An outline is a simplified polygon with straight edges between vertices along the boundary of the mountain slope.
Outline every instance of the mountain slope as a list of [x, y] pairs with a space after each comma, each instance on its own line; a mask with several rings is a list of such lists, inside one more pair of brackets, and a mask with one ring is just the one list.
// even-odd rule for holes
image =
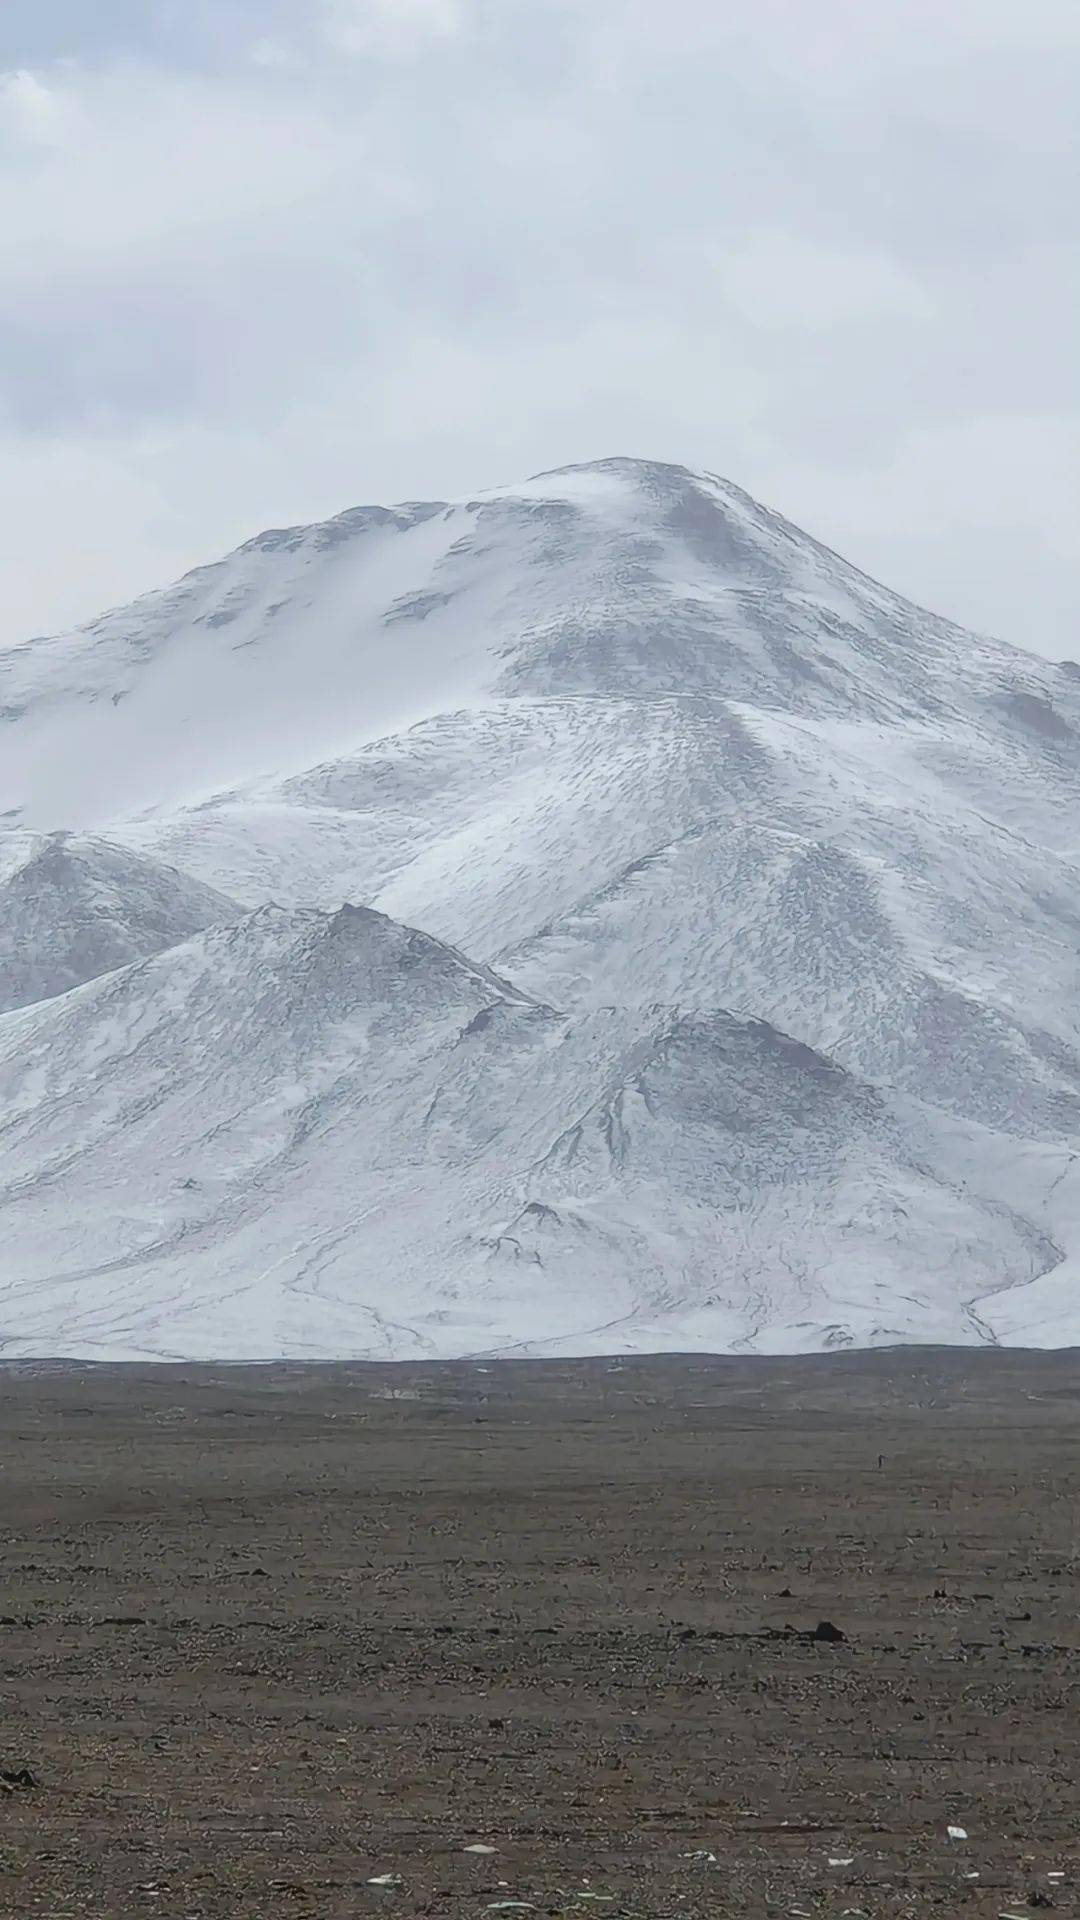
[[437, 941], [367, 911], [266, 910], [0, 1023], [0, 1138], [6, 1281], [0, 1293], [3, 1351], [213, 1355], [451, 1353], [469, 1347], [545, 1350], [680, 1345], [831, 1344], [923, 1334], [975, 1340], [969, 1298], [1030, 1280], [1051, 1264], [1045, 1236], [933, 1173], [933, 1116], [895, 1105], [763, 1022], [646, 1008], [566, 1015], [540, 1005]]
[[[0, 700], [7, 715], [0, 806], [34, 828], [99, 825], [142, 809], [206, 798], [238, 778], [309, 768], [339, 742], [348, 749], [427, 718], [497, 699], [708, 697], [825, 717], [897, 724], [966, 722], [1021, 745], [1071, 751], [1080, 721], [1080, 682], [998, 643], [978, 641], [892, 595], [717, 477], [628, 459], [544, 476], [470, 501], [358, 510], [318, 526], [266, 533], [228, 557], [71, 635], [27, 643], [0, 656]], [[86, 741], [99, 758], [89, 768], [77, 749]]]
[[[136, 866], [117, 887], [118, 958], [135, 959], [248, 907], [250, 917], [1, 1024], [0, 1142], [14, 1158], [0, 1218], [11, 1339], [143, 1351], [418, 1351], [528, 1342], [811, 1346], [849, 1339], [1080, 1338], [1069, 1282], [1080, 1254], [1080, 675], [938, 620], [873, 582], [724, 480], [656, 463], [611, 459], [454, 502], [361, 509], [319, 526], [276, 532], [75, 634], [0, 651], [0, 851], [64, 828], [181, 870], [219, 902], [146, 933]], [[28, 997], [57, 990], [49, 922], [27, 918]], [[352, 947], [362, 925], [385, 959], [371, 975]], [[392, 1299], [409, 1302], [399, 1333], [372, 1331]], [[390, 919], [334, 918], [346, 898]], [[319, 969], [348, 951], [341, 979]]]
[[201, 929], [239, 917], [241, 908], [219, 892], [163, 863], [93, 837], [58, 834], [0, 838], [0, 1012], [58, 995], [136, 959], [166, 949]]

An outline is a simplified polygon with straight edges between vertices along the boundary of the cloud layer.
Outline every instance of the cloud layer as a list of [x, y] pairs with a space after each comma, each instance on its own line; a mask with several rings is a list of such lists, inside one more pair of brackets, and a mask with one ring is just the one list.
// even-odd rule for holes
[[924, 0], [731, 0], [233, 0], [8, 3], [0, 16], [0, 499], [8, 640], [91, 613], [270, 523], [312, 517], [363, 499], [463, 491], [564, 461], [624, 450], [703, 464], [732, 476], [893, 584], [947, 612], [1051, 654], [1075, 652], [1080, 597], [1073, 525], [1080, 435], [1075, 224], [1080, 16], [1072, 0], [960, 0], [944, 11]]

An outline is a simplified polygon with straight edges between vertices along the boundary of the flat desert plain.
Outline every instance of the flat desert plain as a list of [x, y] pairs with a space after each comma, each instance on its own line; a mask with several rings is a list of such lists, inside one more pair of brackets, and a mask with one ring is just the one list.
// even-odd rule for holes
[[464, 1363], [444, 1366], [102, 1367], [26, 1363], [0, 1371], [2, 1726], [0, 1752], [0, 1911], [14, 1915], [189, 1916], [191, 1920], [510, 1913], [616, 1916], [993, 1916], [1080, 1908], [1080, 1356], [910, 1350], [823, 1358]]

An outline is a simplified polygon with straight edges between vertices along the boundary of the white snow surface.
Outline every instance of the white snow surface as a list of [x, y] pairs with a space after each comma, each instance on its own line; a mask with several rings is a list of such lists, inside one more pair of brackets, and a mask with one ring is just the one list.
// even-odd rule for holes
[[1067, 1345], [1080, 1336], [1080, 673], [958, 629], [893, 595], [714, 475], [612, 459], [457, 502], [360, 509], [315, 527], [275, 532], [76, 633], [0, 651], [0, 1241], [0, 1353], [216, 1358], [688, 1350], [797, 1351], [901, 1341]]

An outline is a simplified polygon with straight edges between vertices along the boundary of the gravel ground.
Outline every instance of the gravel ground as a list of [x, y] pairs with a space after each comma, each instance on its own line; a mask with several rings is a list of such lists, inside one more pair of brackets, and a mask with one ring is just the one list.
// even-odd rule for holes
[[1080, 1532], [1080, 1355], [912, 1352], [833, 1358], [257, 1368], [17, 1366], [0, 1371], [2, 1722], [0, 1751], [0, 1913], [195, 1916], [200, 1920], [506, 1912], [611, 1916], [992, 1916], [1080, 1910]]

